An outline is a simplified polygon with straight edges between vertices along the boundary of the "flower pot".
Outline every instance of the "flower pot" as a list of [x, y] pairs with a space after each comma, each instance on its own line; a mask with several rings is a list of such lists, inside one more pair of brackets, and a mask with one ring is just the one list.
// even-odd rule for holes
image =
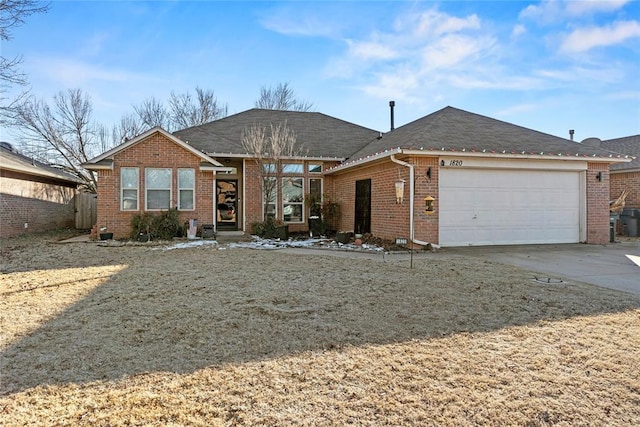
[[308, 220], [309, 227], [309, 231], [311, 236], [318, 236], [322, 234], [322, 220], [318, 217], [310, 217]]
[[100, 240], [109, 240], [113, 239], [113, 233], [100, 233]]
[[289, 234], [288, 225], [280, 225], [282, 226], [277, 226], [275, 230], [276, 237], [282, 240], [286, 240], [289, 238]]
[[346, 244], [350, 242], [352, 233], [350, 232], [338, 232], [337, 234], [336, 232], [335, 240], [339, 243]]

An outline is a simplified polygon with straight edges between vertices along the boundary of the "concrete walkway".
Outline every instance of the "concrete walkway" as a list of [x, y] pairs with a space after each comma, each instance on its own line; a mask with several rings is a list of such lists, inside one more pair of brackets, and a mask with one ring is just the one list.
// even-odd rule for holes
[[640, 259], [640, 240], [635, 239], [604, 245], [573, 244], [557, 245], [537, 245], [447, 248], [447, 252], [465, 256], [480, 257], [490, 260], [527, 269], [533, 271], [547, 274], [549, 278], [578, 281], [636, 294], [640, 294], [640, 265], [636, 264]]

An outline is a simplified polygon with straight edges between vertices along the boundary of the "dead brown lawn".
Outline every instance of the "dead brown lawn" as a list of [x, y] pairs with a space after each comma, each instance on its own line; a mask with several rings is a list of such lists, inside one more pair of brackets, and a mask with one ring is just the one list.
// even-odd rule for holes
[[416, 256], [412, 270], [407, 259], [396, 256], [337, 256], [243, 249], [194, 248], [165, 251], [155, 245], [108, 247], [92, 244], [55, 244], [56, 234], [3, 241], [0, 283], [0, 425], [483, 425], [640, 425], [640, 297], [577, 283], [545, 285], [532, 282], [534, 274], [514, 267], [451, 255], [444, 251]]

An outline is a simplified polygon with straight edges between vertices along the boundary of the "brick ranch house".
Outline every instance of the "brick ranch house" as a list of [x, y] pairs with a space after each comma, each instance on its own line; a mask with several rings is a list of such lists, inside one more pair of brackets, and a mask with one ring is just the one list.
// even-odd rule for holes
[[0, 143], [0, 238], [9, 238], [29, 232], [39, 232], [52, 230], [58, 228], [74, 228], [76, 219], [76, 198], [78, 194], [77, 189], [81, 181], [75, 177], [60, 170], [23, 155], [15, 150], [7, 143]]
[[[416, 245], [436, 244], [445, 246], [555, 243], [606, 243], [609, 238], [609, 164], [630, 161], [625, 156], [450, 107], [445, 108], [384, 134], [319, 113], [253, 109], [171, 134], [159, 128], [152, 129], [88, 162], [85, 167], [98, 173], [98, 227], [105, 226], [119, 238], [129, 235], [131, 217], [141, 212], [177, 207], [183, 219], [197, 218], [199, 224], [213, 224], [218, 232], [233, 230], [250, 233], [252, 223], [263, 220], [263, 203], [293, 231], [307, 231], [308, 210], [302, 200], [310, 192], [326, 195], [342, 207], [337, 229], [389, 239], [405, 236]], [[247, 153], [241, 142], [243, 131], [256, 124], [267, 127], [284, 123], [295, 132], [296, 140], [304, 155], [288, 159], [277, 175], [278, 191], [274, 200], [264, 201], [260, 183], [262, 176], [253, 156]]]

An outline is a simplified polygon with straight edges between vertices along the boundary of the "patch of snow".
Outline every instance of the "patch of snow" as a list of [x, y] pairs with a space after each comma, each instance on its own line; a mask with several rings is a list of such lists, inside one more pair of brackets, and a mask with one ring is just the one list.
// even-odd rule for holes
[[365, 244], [359, 245], [338, 243], [331, 239], [321, 238], [312, 238], [300, 240], [263, 239], [256, 236], [252, 236], [252, 241], [248, 242], [232, 242], [222, 246], [218, 246], [218, 242], [214, 240], [191, 240], [162, 248], [163, 251], [196, 247], [200, 247], [208, 245], [216, 245], [218, 250], [222, 250], [228, 248], [245, 248], [261, 250], [275, 250], [287, 248], [314, 248], [351, 251], [380, 252], [385, 252], [384, 248], [375, 245]]
[[198, 247], [210, 245], [218, 245], [217, 241], [213, 240], [189, 240], [191, 241], [178, 243], [174, 245], [162, 248], [163, 251], [173, 250], [174, 249], [182, 249], [194, 247]]

